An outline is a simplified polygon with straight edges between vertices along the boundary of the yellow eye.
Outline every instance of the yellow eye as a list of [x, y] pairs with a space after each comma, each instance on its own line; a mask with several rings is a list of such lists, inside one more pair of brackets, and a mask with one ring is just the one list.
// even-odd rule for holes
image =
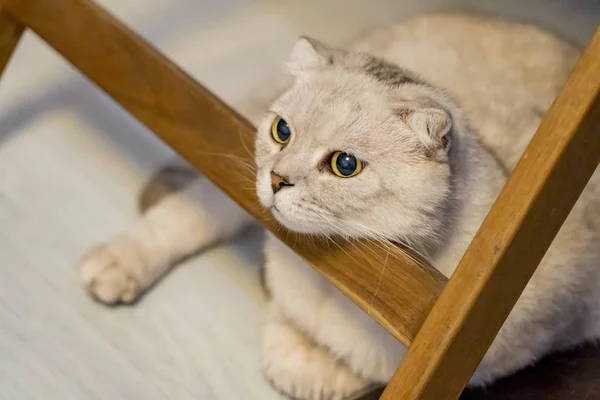
[[277, 116], [273, 122], [271, 126], [271, 133], [274, 140], [278, 143], [282, 144], [286, 144], [290, 141], [291, 133], [290, 128], [288, 124], [285, 120], [278, 116]]
[[340, 151], [336, 151], [332, 156], [330, 161], [330, 165], [333, 172], [336, 175], [343, 178], [347, 178], [355, 176], [361, 172], [363, 166], [362, 162], [352, 155]]

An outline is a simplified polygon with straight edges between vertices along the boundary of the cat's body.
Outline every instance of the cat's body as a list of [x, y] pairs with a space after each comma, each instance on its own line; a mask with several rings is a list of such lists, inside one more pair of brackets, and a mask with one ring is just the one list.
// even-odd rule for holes
[[[259, 125], [256, 146], [258, 199], [287, 228], [313, 234], [334, 234], [404, 241], [431, 258], [436, 268], [449, 277], [503, 184], [564, 81], [579, 52], [547, 34], [529, 26], [462, 15], [436, 15], [422, 17], [374, 33], [358, 43], [355, 48], [416, 72], [418, 76], [372, 57], [330, 49], [312, 40], [299, 40], [289, 64], [295, 81], [273, 105], [269, 114]], [[281, 391], [302, 398], [339, 398], [372, 382], [387, 382], [405, 353], [403, 346], [272, 235], [267, 235], [265, 246], [266, 280], [272, 298], [263, 346], [263, 368], [268, 379]], [[548, 352], [600, 337], [600, 175], [596, 172], [474, 376], [472, 384], [483, 384], [530, 364]], [[130, 301], [181, 258], [214, 242], [233, 236], [251, 219], [207, 182], [199, 179], [156, 203], [132, 229], [90, 252], [82, 263], [82, 275], [90, 291], [104, 302]], [[364, 159], [364, 170], [350, 179], [335, 177], [323, 162], [337, 149]], [[272, 140], [272, 120], [283, 117], [291, 128], [291, 139], [283, 145]], [[458, 100], [462, 110], [437, 87], [445, 88]]]

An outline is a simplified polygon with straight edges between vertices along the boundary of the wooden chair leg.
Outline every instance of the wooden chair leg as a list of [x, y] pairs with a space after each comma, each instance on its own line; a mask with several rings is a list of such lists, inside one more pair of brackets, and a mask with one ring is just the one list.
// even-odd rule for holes
[[382, 396], [383, 400], [453, 400], [457, 399], [493, 340], [600, 161], [600, 28], [572, 72], [569, 79], [546, 116], [455, 271], [410, 347], [407, 355]]
[[10, 14], [4, 10], [2, 3], [0, 0], [0, 77], [11, 56], [14, 51], [19, 40], [23, 32], [25, 27]]

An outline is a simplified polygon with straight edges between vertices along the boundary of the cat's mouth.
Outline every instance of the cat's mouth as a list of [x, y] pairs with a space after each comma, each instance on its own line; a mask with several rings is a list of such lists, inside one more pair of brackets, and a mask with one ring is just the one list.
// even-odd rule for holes
[[288, 225], [287, 223], [287, 219], [284, 217], [282, 212], [278, 209], [276, 205], [274, 205], [270, 207], [270, 211], [273, 216], [274, 216], [276, 220], [280, 222], [286, 226]]
[[275, 217], [275, 219], [288, 229], [294, 230], [292, 221], [288, 220], [284, 215], [277, 207], [276, 205], [273, 205], [270, 209], [271, 214]]
[[314, 233], [315, 230], [312, 224], [303, 223], [303, 221], [288, 218], [276, 205], [270, 206], [270, 211], [277, 221], [286, 228], [292, 231], [300, 233], [310, 234]]

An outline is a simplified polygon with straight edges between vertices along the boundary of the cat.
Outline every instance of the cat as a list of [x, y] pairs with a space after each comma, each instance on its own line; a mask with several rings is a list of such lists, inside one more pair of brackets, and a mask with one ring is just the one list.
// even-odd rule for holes
[[[404, 242], [431, 260], [442, 273], [449, 277], [577, 59], [578, 49], [531, 25], [480, 16], [460, 14], [432, 14], [417, 17], [371, 33], [353, 45], [351, 50], [335, 49], [307, 36], [297, 40], [287, 64], [289, 79], [269, 107], [252, 99], [251, 119], [256, 123], [256, 190], [260, 202], [286, 228], [301, 233]], [[263, 374], [279, 391], [298, 399], [341, 399], [374, 383], [386, 383], [405, 354], [406, 348], [270, 233], [265, 240], [265, 282], [271, 297], [261, 350]], [[470, 385], [483, 386], [533, 363], [546, 354], [600, 337], [600, 174], [595, 173], [471, 380]], [[168, 167], [155, 177], [142, 196], [143, 216], [127, 231], [90, 250], [80, 263], [81, 278], [92, 295], [106, 303], [131, 302], [182, 258], [241, 231], [253, 220], [226, 196], [185, 167]]]

